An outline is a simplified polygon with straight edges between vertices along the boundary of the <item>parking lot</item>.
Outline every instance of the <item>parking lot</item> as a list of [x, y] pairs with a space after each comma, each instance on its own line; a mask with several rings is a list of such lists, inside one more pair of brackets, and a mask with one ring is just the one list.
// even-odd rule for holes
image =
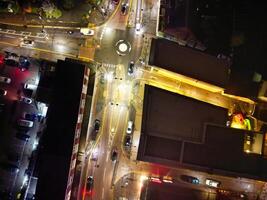
[[36, 60], [9, 52], [0, 53], [0, 89], [5, 92], [0, 97], [0, 175], [0, 199], [5, 198], [12, 194], [12, 199], [14, 199], [20, 195], [21, 188], [25, 189], [27, 185], [29, 176], [33, 172], [29, 168], [29, 164], [32, 159], [32, 154], [38, 144], [39, 135], [43, 128], [45, 121], [45, 114], [40, 111], [40, 103], [35, 101], [35, 94], [39, 79], [39, 62]]

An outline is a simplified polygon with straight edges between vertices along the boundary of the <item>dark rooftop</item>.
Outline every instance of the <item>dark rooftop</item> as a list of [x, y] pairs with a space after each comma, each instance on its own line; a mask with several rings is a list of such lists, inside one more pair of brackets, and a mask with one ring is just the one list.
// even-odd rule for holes
[[196, 144], [185, 142], [184, 147], [183, 162], [187, 164], [191, 164], [195, 165], [202, 166], [216, 170], [216, 169], [239, 174], [242, 174], [246, 177], [252, 178], [267, 179], [267, 172], [266, 168], [267, 164], [267, 160], [263, 159], [261, 155], [251, 154], [244, 153], [243, 149], [245, 133], [250, 132], [240, 129], [236, 129], [225, 127], [221, 127], [213, 125], [207, 125], [205, 133], [206, 137], [204, 144]]
[[191, 98], [181, 95], [157, 88], [152, 86], [146, 85], [145, 88], [144, 104], [142, 124], [142, 133], [145, 133], [146, 135], [163, 137], [167, 139], [180, 140], [187, 140], [191, 141], [200, 142], [203, 140], [203, 132], [204, 128], [203, 124], [207, 122], [221, 125], [225, 125], [227, 120], [227, 115], [228, 111], [226, 109], [216, 106]]
[[[40, 156], [38, 166], [39, 168], [37, 189], [36, 194], [38, 199], [43, 200], [51, 199], [51, 193], [54, 199], [64, 199], [66, 190], [69, 170], [73, 146], [76, 125], [78, 117], [79, 108], [83, 82], [84, 73], [85, 67], [80, 64], [58, 60], [56, 71], [55, 86], [54, 84], [52, 100], [48, 112], [47, 127], [43, 134], [41, 142]], [[51, 187], [51, 183], [53, 183], [53, 187]]]
[[146, 85], [145, 89], [142, 125], [141, 135], [137, 159], [169, 166], [176, 166], [183, 165], [194, 169], [217, 173], [221, 173], [224, 175], [232, 175], [238, 174], [245, 177], [261, 179], [267, 179], [267, 161], [263, 159], [260, 155], [252, 154], [247, 154], [243, 152], [245, 134], [253, 132], [225, 127], [227, 116], [227, 110], [216, 106], [154, 87]]
[[222, 61], [213, 56], [194, 50], [181, 46], [177, 43], [164, 39], [152, 39], [150, 52], [149, 63], [151, 65], [157, 66], [173, 72], [187, 76], [208, 83], [218, 86], [223, 87], [228, 83], [229, 73], [229, 67]]
[[148, 186], [142, 188], [142, 190], [141, 199], [152, 200], [160, 200], [164, 199], [169, 200], [178, 200], [176, 199], [183, 200], [203, 200], [205, 199], [202, 191], [199, 190], [186, 187], [184, 183], [168, 184], [161, 184], [150, 182], [149, 181]]

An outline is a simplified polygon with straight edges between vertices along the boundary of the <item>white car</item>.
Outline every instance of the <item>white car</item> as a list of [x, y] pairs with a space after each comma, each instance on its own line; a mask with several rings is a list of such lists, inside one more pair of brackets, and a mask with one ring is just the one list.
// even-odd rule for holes
[[27, 97], [22, 96], [20, 97], [20, 101], [21, 101], [27, 104], [31, 104], [32, 103], [32, 99]]
[[7, 83], [7, 84], [11, 83], [11, 79], [7, 77], [0, 76], [0, 82], [3, 83]]
[[217, 181], [210, 179], [206, 179], [205, 183], [207, 183], [205, 184], [211, 187], [218, 188], [219, 187], [221, 183], [218, 181]]
[[18, 120], [18, 125], [24, 127], [28, 127], [29, 128], [33, 127], [34, 122], [29, 120], [21, 119]]
[[81, 28], [80, 31], [81, 34], [89, 36], [93, 36], [94, 34], [94, 30], [87, 28]]
[[126, 132], [127, 134], [131, 134], [132, 133], [133, 121], [128, 121], [127, 129]]
[[34, 41], [27, 39], [23, 39], [20, 45], [22, 46], [20, 47], [33, 47], [34, 43]]
[[136, 32], [139, 32], [141, 28], [141, 24], [140, 23], [136, 23]]
[[37, 88], [37, 86], [32, 84], [29, 84], [25, 83], [24, 85], [24, 89], [28, 89], [33, 90]]

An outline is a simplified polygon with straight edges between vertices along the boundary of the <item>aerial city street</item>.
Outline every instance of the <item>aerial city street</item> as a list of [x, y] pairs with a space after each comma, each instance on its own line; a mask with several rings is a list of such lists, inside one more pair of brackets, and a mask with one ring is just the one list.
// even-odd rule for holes
[[0, 200], [207, 200], [267, 200], [267, 50], [267, 29], [266, 14], [267, 4], [250, 0], [238, 0], [234, 1], [214, 0], [0, 0]]

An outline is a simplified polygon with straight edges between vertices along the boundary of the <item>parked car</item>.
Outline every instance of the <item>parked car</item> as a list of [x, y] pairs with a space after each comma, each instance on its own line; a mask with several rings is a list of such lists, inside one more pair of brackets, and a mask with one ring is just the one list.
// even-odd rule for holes
[[89, 193], [92, 189], [94, 184], [94, 180], [93, 176], [89, 176], [87, 179], [86, 186], [87, 191], [89, 191]]
[[7, 83], [7, 84], [11, 83], [11, 79], [7, 77], [1, 76], [0, 77], [0, 82], [3, 83]]
[[5, 51], [6, 56], [5, 57], [6, 59], [11, 58], [17, 58], [20, 56], [18, 54], [11, 52]]
[[13, 164], [9, 163], [0, 163], [0, 168], [1, 168], [9, 172], [14, 173], [18, 173], [19, 171], [19, 167]]
[[100, 126], [100, 120], [96, 119], [94, 123], [94, 130], [95, 132], [99, 132]]
[[28, 58], [24, 56], [20, 56], [19, 59], [19, 66], [18, 66], [22, 72], [23, 71], [28, 70], [30, 66], [30, 62]]
[[182, 181], [194, 184], [199, 184], [200, 182], [198, 178], [191, 176], [185, 175], [181, 175], [180, 178]]
[[112, 161], [116, 161], [118, 156], [118, 153], [116, 149], [113, 149], [111, 155], [111, 159]]
[[205, 184], [211, 187], [219, 188], [218, 187], [220, 186], [221, 182], [214, 180], [210, 179], [206, 179]]
[[24, 85], [24, 89], [28, 89], [33, 90], [37, 88], [37, 86], [32, 84], [25, 83]]
[[20, 45], [22, 47], [33, 47], [34, 43], [35, 42], [29, 39], [25, 38], [26, 39], [23, 39]]
[[18, 165], [20, 161], [20, 157], [19, 154], [15, 153], [8, 153], [7, 156], [8, 161], [17, 165]]
[[126, 134], [125, 140], [125, 144], [124, 142], [125, 147], [130, 147], [131, 145], [131, 136], [127, 135]]
[[16, 53], [6, 52], [5, 51], [6, 55], [4, 59], [5, 61], [5, 63], [6, 65], [11, 66], [18, 67], [19, 65], [19, 57]]
[[26, 142], [30, 139], [30, 135], [27, 134], [27, 132], [21, 131], [20, 131], [16, 133], [16, 136], [17, 138]]
[[28, 113], [24, 112], [22, 116], [24, 119], [31, 121], [36, 121], [34, 120], [38, 119], [38, 117], [39, 115], [32, 113]]
[[133, 121], [128, 121], [126, 133], [129, 134], [133, 133], [132, 132], [133, 125]]
[[128, 69], [128, 75], [132, 75], [134, 71], [134, 63], [132, 60], [129, 64]]
[[27, 97], [22, 96], [20, 97], [20, 101], [21, 101], [27, 104], [31, 104], [32, 103], [32, 99]]
[[3, 89], [0, 88], [0, 97], [3, 96], [5, 96], [7, 93], [7, 91]]
[[23, 127], [29, 128], [33, 127], [34, 124], [33, 121], [23, 119], [19, 119], [18, 122], [18, 126]]
[[18, 67], [19, 65], [20, 64], [16, 61], [11, 59], [7, 59], [6, 61], [5, 59], [5, 64], [9, 66]]
[[87, 28], [81, 28], [80, 31], [81, 34], [84, 35], [89, 36], [93, 36], [94, 34], [94, 30]]
[[5, 104], [4, 103], [0, 103], [0, 113], [4, 111], [5, 108]]

